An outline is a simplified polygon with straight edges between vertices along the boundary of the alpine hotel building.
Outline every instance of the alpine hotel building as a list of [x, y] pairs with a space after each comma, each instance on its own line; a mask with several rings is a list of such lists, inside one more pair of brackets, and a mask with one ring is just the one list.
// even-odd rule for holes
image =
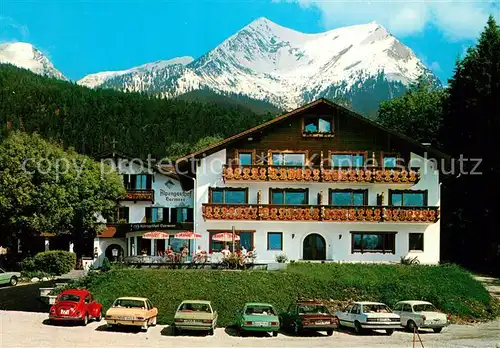
[[399, 262], [401, 257], [417, 257], [422, 264], [437, 264], [440, 258], [440, 181], [438, 164], [443, 154], [402, 135], [389, 130], [355, 113], [324, 99], [321, 99], [178, 160], [178, 176], [184, 190], [194, 191], [194, 229], [204, 237], [197, 243], [211, 253], [223, 249], [223, 243], [212, 240], [213, 234], [235, 230], [247, 250], [256, 249], [258, 263], [275, 262], [276, 255], [284, 253], [291, 260], [326, 260], [352, 262]]

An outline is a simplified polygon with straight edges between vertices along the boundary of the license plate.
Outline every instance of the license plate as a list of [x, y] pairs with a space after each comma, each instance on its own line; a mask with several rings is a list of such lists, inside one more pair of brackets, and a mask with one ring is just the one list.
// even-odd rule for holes
[[123, 320], [135, 320], [135, 317], [125, 316], [120, 318]]
[[328, 321], [316, 321], [315, 324], [318, 325], [328, 325], [331, 323]]
[[184, 320], [184, 322], [189, 323], [195, 323], [198, 321], [193, 319], [191, 320]]
[[390, 318], [380, 318], [379, 321], [388, 322], [392, 321], [391, 320]]
[[254, 322], [254, 326], [269, 326], [269, 322]]
[[69, 310], [62, 310], [59, 312], [63, 315], [68, 315], [69, 314]]

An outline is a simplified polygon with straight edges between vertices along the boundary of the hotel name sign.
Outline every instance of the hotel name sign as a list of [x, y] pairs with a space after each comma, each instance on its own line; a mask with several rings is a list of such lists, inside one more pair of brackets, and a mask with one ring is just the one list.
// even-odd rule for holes
[[167, 202], [177, 203], [186, 202], [191, 202], [192, 200], [192, 191], [167, 191], [163, 189], [160, 189], [160, 197], [164, 197]]
[[181, 229], [186, 226], [190, 224], [188, 223], [167, 224], [161, 223], [138, 223], [134, 224], [130, 224], [130, 231], [134, 232], [135, 231], [150, 231], [155, 230], [174, 229]]

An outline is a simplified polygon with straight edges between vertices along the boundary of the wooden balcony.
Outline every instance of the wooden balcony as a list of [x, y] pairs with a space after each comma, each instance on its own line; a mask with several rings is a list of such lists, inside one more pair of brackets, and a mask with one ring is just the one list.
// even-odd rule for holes
[[264, 221], [313, 221], [336, 222], [398, 222], [431, 223], [437, 222], [439, 218], [439, 211], [438, 207], [402, 207], [380, 206], [340, 206], [318, 205], [281, 205], [263, 204], [259, 205], [255, 204], [214, 204], [208, 203], [202, 205], [203, 216], [205, 220], [241, 220]]
[[233, 165], [224, 165], [222, 175], [225, 181], [260, 181], [283, 182], [315, 182], [338, 183], [375, 183], [398, 184], [414, 184], [418, 182], [420, 178], [420, 171], [416, 168], [384, 168], [380, 167], [352, 168], [329, 168], [309, 166], [305, 167], [254, 165], [247, 165], [243, 166]]
[[149, 201], [154, 202], [154, 190], [150, 189], [152, 190], [128, 190], [125, 197], [120, 200], [127, 201]]

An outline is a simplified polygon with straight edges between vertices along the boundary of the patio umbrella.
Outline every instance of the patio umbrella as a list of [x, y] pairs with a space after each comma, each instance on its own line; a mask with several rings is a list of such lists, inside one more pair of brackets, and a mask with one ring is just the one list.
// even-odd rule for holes
[[148, 232], [143, 235], [142, 238], [145, 239], [169, 239], [169, 237], [170, 237], [168, 233], [157, 231], [151, 231], [153, 232]]
[[[199, 239], [202, 237], [201, 234], [193, 232], [194, 231], [183, 231], [185, 232], [181, 232], [174, 235], [174, 238], [178, 239], [189, 240], [194, 240]], [[195, 254], [196, 250], [196, 242], [194, 242], [194, 248], [193, 255]]]
[[[226, 233], [220, 233], [213, 235], [212, 239], [216, 241], [225, 242], [231, 242], [233, 241], [233, 237], [232, 233], [224, 232]], [[240, 236], [235, 234], [235, 241], [239, 241], [240, 240]]]

